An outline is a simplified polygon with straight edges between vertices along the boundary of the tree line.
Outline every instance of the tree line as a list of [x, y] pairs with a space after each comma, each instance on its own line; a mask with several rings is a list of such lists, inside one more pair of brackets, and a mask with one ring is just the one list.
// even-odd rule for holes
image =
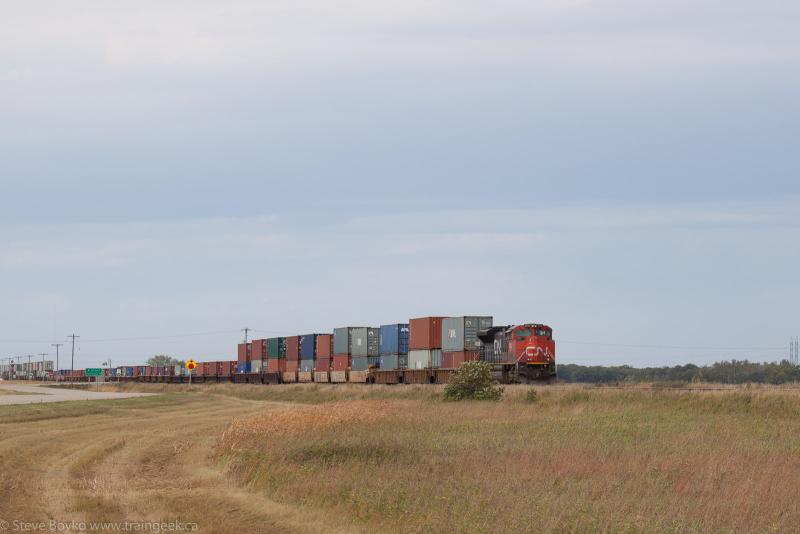
[[560, 381], [591, 383], [627, 382], [706, 382], [735, 384], [754, 383], [782, 384], [800, 381], [800, 368], [785, 360], [778, 362], [751, 362], [744, 359], [718, 362], [707, 366], [699, 366], [691, 364], [666, 367], [635, 368], [630, 366], [585, 366], [574, 364], [558, 364], [558, 377]]

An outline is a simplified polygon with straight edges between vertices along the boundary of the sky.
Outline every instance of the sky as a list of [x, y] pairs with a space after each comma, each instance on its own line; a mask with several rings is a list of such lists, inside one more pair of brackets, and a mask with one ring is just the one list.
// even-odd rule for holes
[[156, 353], [201, 360], [232, 359], [245, 326], [255, 338], [329, 331], [338, 326], [387, 324], [425, 315], [493, 315], [497, 324], [540, 322], [553, 326], [559, 363], [649, 366], [712, 362], [723, 359], [777, 360], [787, 356], [789, 338], [800, 334], [800, 98], [800, 4], [787, 0], [610, 0], [476, 1], [162, 0], [0, 3], [0, 358], [55, 351], [50, 345], [77, 333], [75, 367], [142, 363]]

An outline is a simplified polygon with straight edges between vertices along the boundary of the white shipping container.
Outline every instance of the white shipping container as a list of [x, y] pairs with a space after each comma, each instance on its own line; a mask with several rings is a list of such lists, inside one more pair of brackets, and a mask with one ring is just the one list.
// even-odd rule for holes
[[261, 360], [254, 360], [250, 362], [250, 372], [253, 373], [261, 373], [263, 370], [263, 361]]
[[418, 369], [437, 368], [441, 366], [442, 356], [442, 351], [439, 349], [435, 349], [431, 350], [409, 350], [407, 368], [410, 369]]

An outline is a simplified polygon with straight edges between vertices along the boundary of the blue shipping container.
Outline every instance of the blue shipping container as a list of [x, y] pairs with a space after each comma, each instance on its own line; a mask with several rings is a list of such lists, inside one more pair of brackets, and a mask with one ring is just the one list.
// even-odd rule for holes
[[409, 325], [407, 324], [400, 324], [382, 325], [380, 329], [380, 354], [408, 354], [409, 332]]
[[301, 360], [313, 360], [316, 354], [317, 334], [311, 334], [302, 336], [300, 341], [301, 345], [300, 352], [300, 356]]
[[250, 371], [250, 362], [246, 362], [248, 363], [238, 363], [237, 366], [237, 372], [240, 373], [249, 373]]

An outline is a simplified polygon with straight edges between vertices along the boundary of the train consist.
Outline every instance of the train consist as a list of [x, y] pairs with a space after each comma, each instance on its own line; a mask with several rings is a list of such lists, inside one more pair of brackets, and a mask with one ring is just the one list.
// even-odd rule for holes
[[[193, 382], [224, 382], [265, 384], [302, 382], [335, 383], [351, 382], [393, 384], [446, 383], [452, 373], [466, 361], [485, 361], [490, 363], [498, 380], [505, 383], [542, 381], [550, 382], [556, 379], [555, 345], [551, 327], [541, 324], [525, 324], [509, 326], [495, 326], [491, 316], [464, 316], [460, 317], [427, 317], [412, 319], [407, 323], [390, 324], [379, 327], [344, 327], [334, 329], [333, 333], [312, 334], [258, 339], [237, 345], [237, 360], [201, 362], [191, 376]], [[180, 383], [190, 381], [188, 371], [182, 366], [121, 366], [106, 371], [106, 380]], [[86, 381], [85, 371], [73, 371], [60, 371], [53, 378], [62, 381]]]

